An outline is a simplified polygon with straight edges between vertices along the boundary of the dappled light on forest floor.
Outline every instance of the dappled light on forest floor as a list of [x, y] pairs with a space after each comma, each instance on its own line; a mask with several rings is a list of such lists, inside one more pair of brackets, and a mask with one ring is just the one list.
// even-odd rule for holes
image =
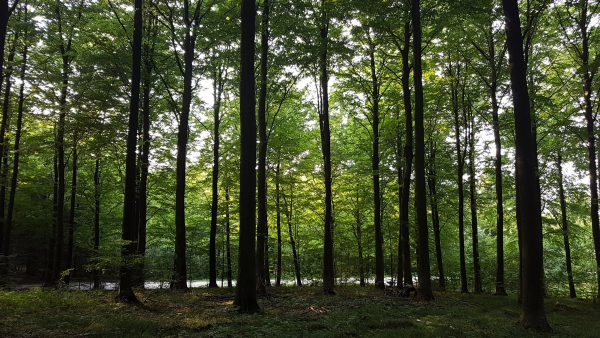
[[[323, 296], [319, 288], [310, 287], [296, 288], [270, 288], [267, 296], [258, 300], [262, 310], [258, 315], [239, 315], [233, 304], [235, 291], [231, 289], [193, 289], [188, 292], [172, 292], [168, 290], [136, 290], [142, 305], [130, 306], [114, 302], [114, 291], [61, 291], [38, 289], [0, 293], [0, 305], [3, 315], [0, 319], [0, 337], [38, 337], [90, 336], [97, 337], [142, 337], [159, 336], [163, 337], [228, 336], [304, 336], [309, 333], [313, 336], [411, 336], [427, 337], [450, 336], [536, 336], [518, 325], [520, 311], [514, 296], [504, 297], [451, 293], [436, 293], [434, 302], [419, 302], [414, 298], [402, 298], [368, 287], [347, 286], [337, 288], [338, 296]], [[600, 314], [600, 308], [589, 301], [565, 299], [546, 300], [548, 315], [558, 336], [591, 336], [600, 331], [600, 323], [596, 320]]]

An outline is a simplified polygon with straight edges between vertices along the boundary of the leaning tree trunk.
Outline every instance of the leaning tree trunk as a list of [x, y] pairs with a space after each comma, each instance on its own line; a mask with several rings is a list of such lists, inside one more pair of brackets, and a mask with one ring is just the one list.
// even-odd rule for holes
[[128, 122], [125, 180], [124, 209], [122, 228], [122, 240], [128, 243], [121, 246], [121, 255], [122, 259], [120, 273], [119, 292], [117, 298], [119, 301], [127, 303], [137, 303], [138, 301], [132, 289], [134, 282], [133, 277], [132, 258], [136, 250], [137, 228], [138, 222], [136, 208], [136, 156], [138, 129], [139, 101], [140, 93], [142, 45], [142, 20], [143, 0], [135, 0], [134, 5], [134, 25], [132, 49], [132, 80]]
[[429, 254], [429, 236], [427, 220], [425, 165], [424, 115], [424, 98], [422, 80], [422, 40], [421, 19], [420, 0], [411, 0], [411, 13], [413, 32], [413, 47], [414, 67], [413, 71], [415, 94], [415, 197], [417, 220], [417, 241], [418, 253], [417, 266], [418, 272], [420, 297], [424, 300], [433, 300], [433, 295], [431, 285]]
[[259, 310], [256, 291], [256, 253], [255, 248], [256, 232], [256, 121], [255, 74], [254, 70], [255, 56], [255, 44], [256, 2], [252, 0], [241, 0], [241, 46], [240, 51], [241, 55], [240, 78], [240, 134], [241, 151], [240, 164], [240, 188], [239, 211], [240, 216], [238, 277], [237, 284], [236, 303], [240, 308], [240, 312], [253, 313]]
[[544, 308], [543, 265], [543, 248], [541, 222], [541, 202], [539, 198], [535, 168], [536, 162], [535, 140], [533, 139], [530, 107], [526, 76], [526, 66], [524, 58], [523, 41], [517, 0], [503, 0], [503, 8], [505, 19], [511, 83], [513, 97], [515, 128], [516, 164], [515, 173], [519, 196], [520, 212], [522, 263], [522, 311], [521, 322], [524, 327], [542, 330], [549, 330]]
[[569, 286], [569, 293], [571, 298], [576, 298], [576, 292], [574, 284], [573, 274], [572, 270], [571, 253], [569, 238], [568, 222], [567, 215], [567, 208], [564, 187], [564, 183], [562, 167], [562, 151], [559, 147], [557, 159], [557, 168], [559, 188], [559, 198], [561, 213], [561, 225], [563, 237], [566, 264], [566, 268]]

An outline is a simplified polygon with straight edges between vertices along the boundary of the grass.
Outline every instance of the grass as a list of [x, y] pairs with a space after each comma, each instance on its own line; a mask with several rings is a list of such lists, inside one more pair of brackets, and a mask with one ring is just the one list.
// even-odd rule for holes
[[[263, 312], [253, 315], [239, 315], [233, 305], [234, 289], [195, 289], [186, 293], [157, 290], [138, 291], [138, 296], [143, 302], [143, 306], [129, 306], [114, 302], [115, 293], [108, 291], [65, 291], [34, 289], [26, 291], [0, 291], [0, 337], [138, 337], [253, 336], [292, 337], [296, 336], [327, 337], [375, 336], [382, 337], [503, 337], [544, 336], [521, 328], [518, 323], [520, 311], [514, 297], [497, 297], [490, 295], [464, 295], [453, 293], [437, 293], [435, 302], [425, 303], [397, 297], [370, 287], [337, 287], [337, 296], [323, 296], [316, 287], [290, 288], [272, 288], [268, 297], [259, 301]], [[591, 337], [600, 335], [600, 307], [589, 301], [564, 299], [547, 299], [545, 307], [556, 337]]]

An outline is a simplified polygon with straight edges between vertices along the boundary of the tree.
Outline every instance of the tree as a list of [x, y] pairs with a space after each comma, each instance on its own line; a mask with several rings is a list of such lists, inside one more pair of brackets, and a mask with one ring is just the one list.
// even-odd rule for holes
[[531, 117], [523, 45], [518, 4], [516, 0], [503, 0], [503, 8], [505, 19], [511, 86], [513, 97], [515, 128], [515, 145], [516, 151], [515, 168], [519, 210], [521, 241], [520, 250], [522, 250], [522, 306], [521, 323], [524, 327], [540, 330], [549, 330], [544, 308], [542, 231], [541, 226], [541, 202], [539, 198], [535, 168], [536, 154], [531, 124]]
[[569, 234], [567, 212], [567, 205], [565, 195], [563, 171], [563, 163], [562, 150], [559, 145], [556, 162], [558, 176], [559, 194], [559, 199], [561, 214], [561, 225], [565, 254], [566, 269], [567, 273], [569, 288], [569, 294], [571, 298], [576, 298], [576, 292], [574, 282], [572, 269], [571, 252], [569, 238]]
[[240, 216], [239, 245], [239, 256], [236, 303], [242, 313], [253, 313], [259, 310], [256, 295], [256, 259], [255, 244], [256, 222], [256, 122], [255, 109], [256, 102], [255, 93], [255, 74], [254, 70], [255, 52], [255, 39], [256, 3], [252, 0], [241, 0], [241, 39], [240, 88], [240, 139], [241, 145], [240, 168], [240, 188], [239, 211]]
[[140, 89], [141, 73], [142, 45], [142, 24], [143, 0], [135, 0], [134, 5], [134, 26], [132, 46], [131, 94], [130, 98], [127, 139], [127, 147], [125, 181], [125, 187], [122, 232], [122, 240], [123, 240], [121, 252], [122, 259], [120, 273], [119, 292], [117, 298], [120, 301], [126, 303], [137, 303], [139, 302], [133, 291], [132, 259], [136, 249], [137, 229], [138, 222], [135, 205], [136, 201], [136, 156], [138, 129], [138, 124]]
[[421, 17], [420, 0], [411, 0], [411, 15], [413, 31], [413, 48], [414, 68], [413, 73], [414, 79], [415, 103], [415, 199], [417, 218], [417, 236], [418, 260], [417, 258], [420, 297], [425, 300], [433, 300], [431, 285], [429, 254], [429, 232], [427, 222], [426, 189], [425, 176], [425, 151], [424, 128], [423, 120], [424, 118], [424, 106], [422, 78], [422, 38]]

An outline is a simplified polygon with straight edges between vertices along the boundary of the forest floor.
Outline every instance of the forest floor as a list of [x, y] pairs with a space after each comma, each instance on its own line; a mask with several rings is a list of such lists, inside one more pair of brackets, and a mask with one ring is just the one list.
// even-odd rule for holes
[[[507, 337], [538, 336], [533, 332], [522, 329], [518, 324], [520, 311], [514, 296], [504, 297], [451, 293], [436, 293], [436, 301], [424, 303], [412, 298], [403, 298], [369, 287], [339, 286], [336, 296], [323, 296], [317, 287], [292, 287], [270, 288], [269, 297], [259, 300], [262, 312], [254, 315], [239, 315], [233, 306], [234, 290], [198, 288], [185, 293], [166, 290], [140, 290], [136, 293], [142, 302], [141, 306], [130, 306], [114, 302], [115, 291], [69, 291], [34, 289], [23, 291], [0, 291], [0, 337], [180, 337], [213, 336], [251, 337], [256, 336], [288, 337], [301, 336], [324, 337], [367, 336], [396, 337]], [[551, 336], [596, 337], [600, 335], [600, 305], [595, 305], [591, 301], [550, 298], [546, 302], [548, 317], [554, 331]]]

